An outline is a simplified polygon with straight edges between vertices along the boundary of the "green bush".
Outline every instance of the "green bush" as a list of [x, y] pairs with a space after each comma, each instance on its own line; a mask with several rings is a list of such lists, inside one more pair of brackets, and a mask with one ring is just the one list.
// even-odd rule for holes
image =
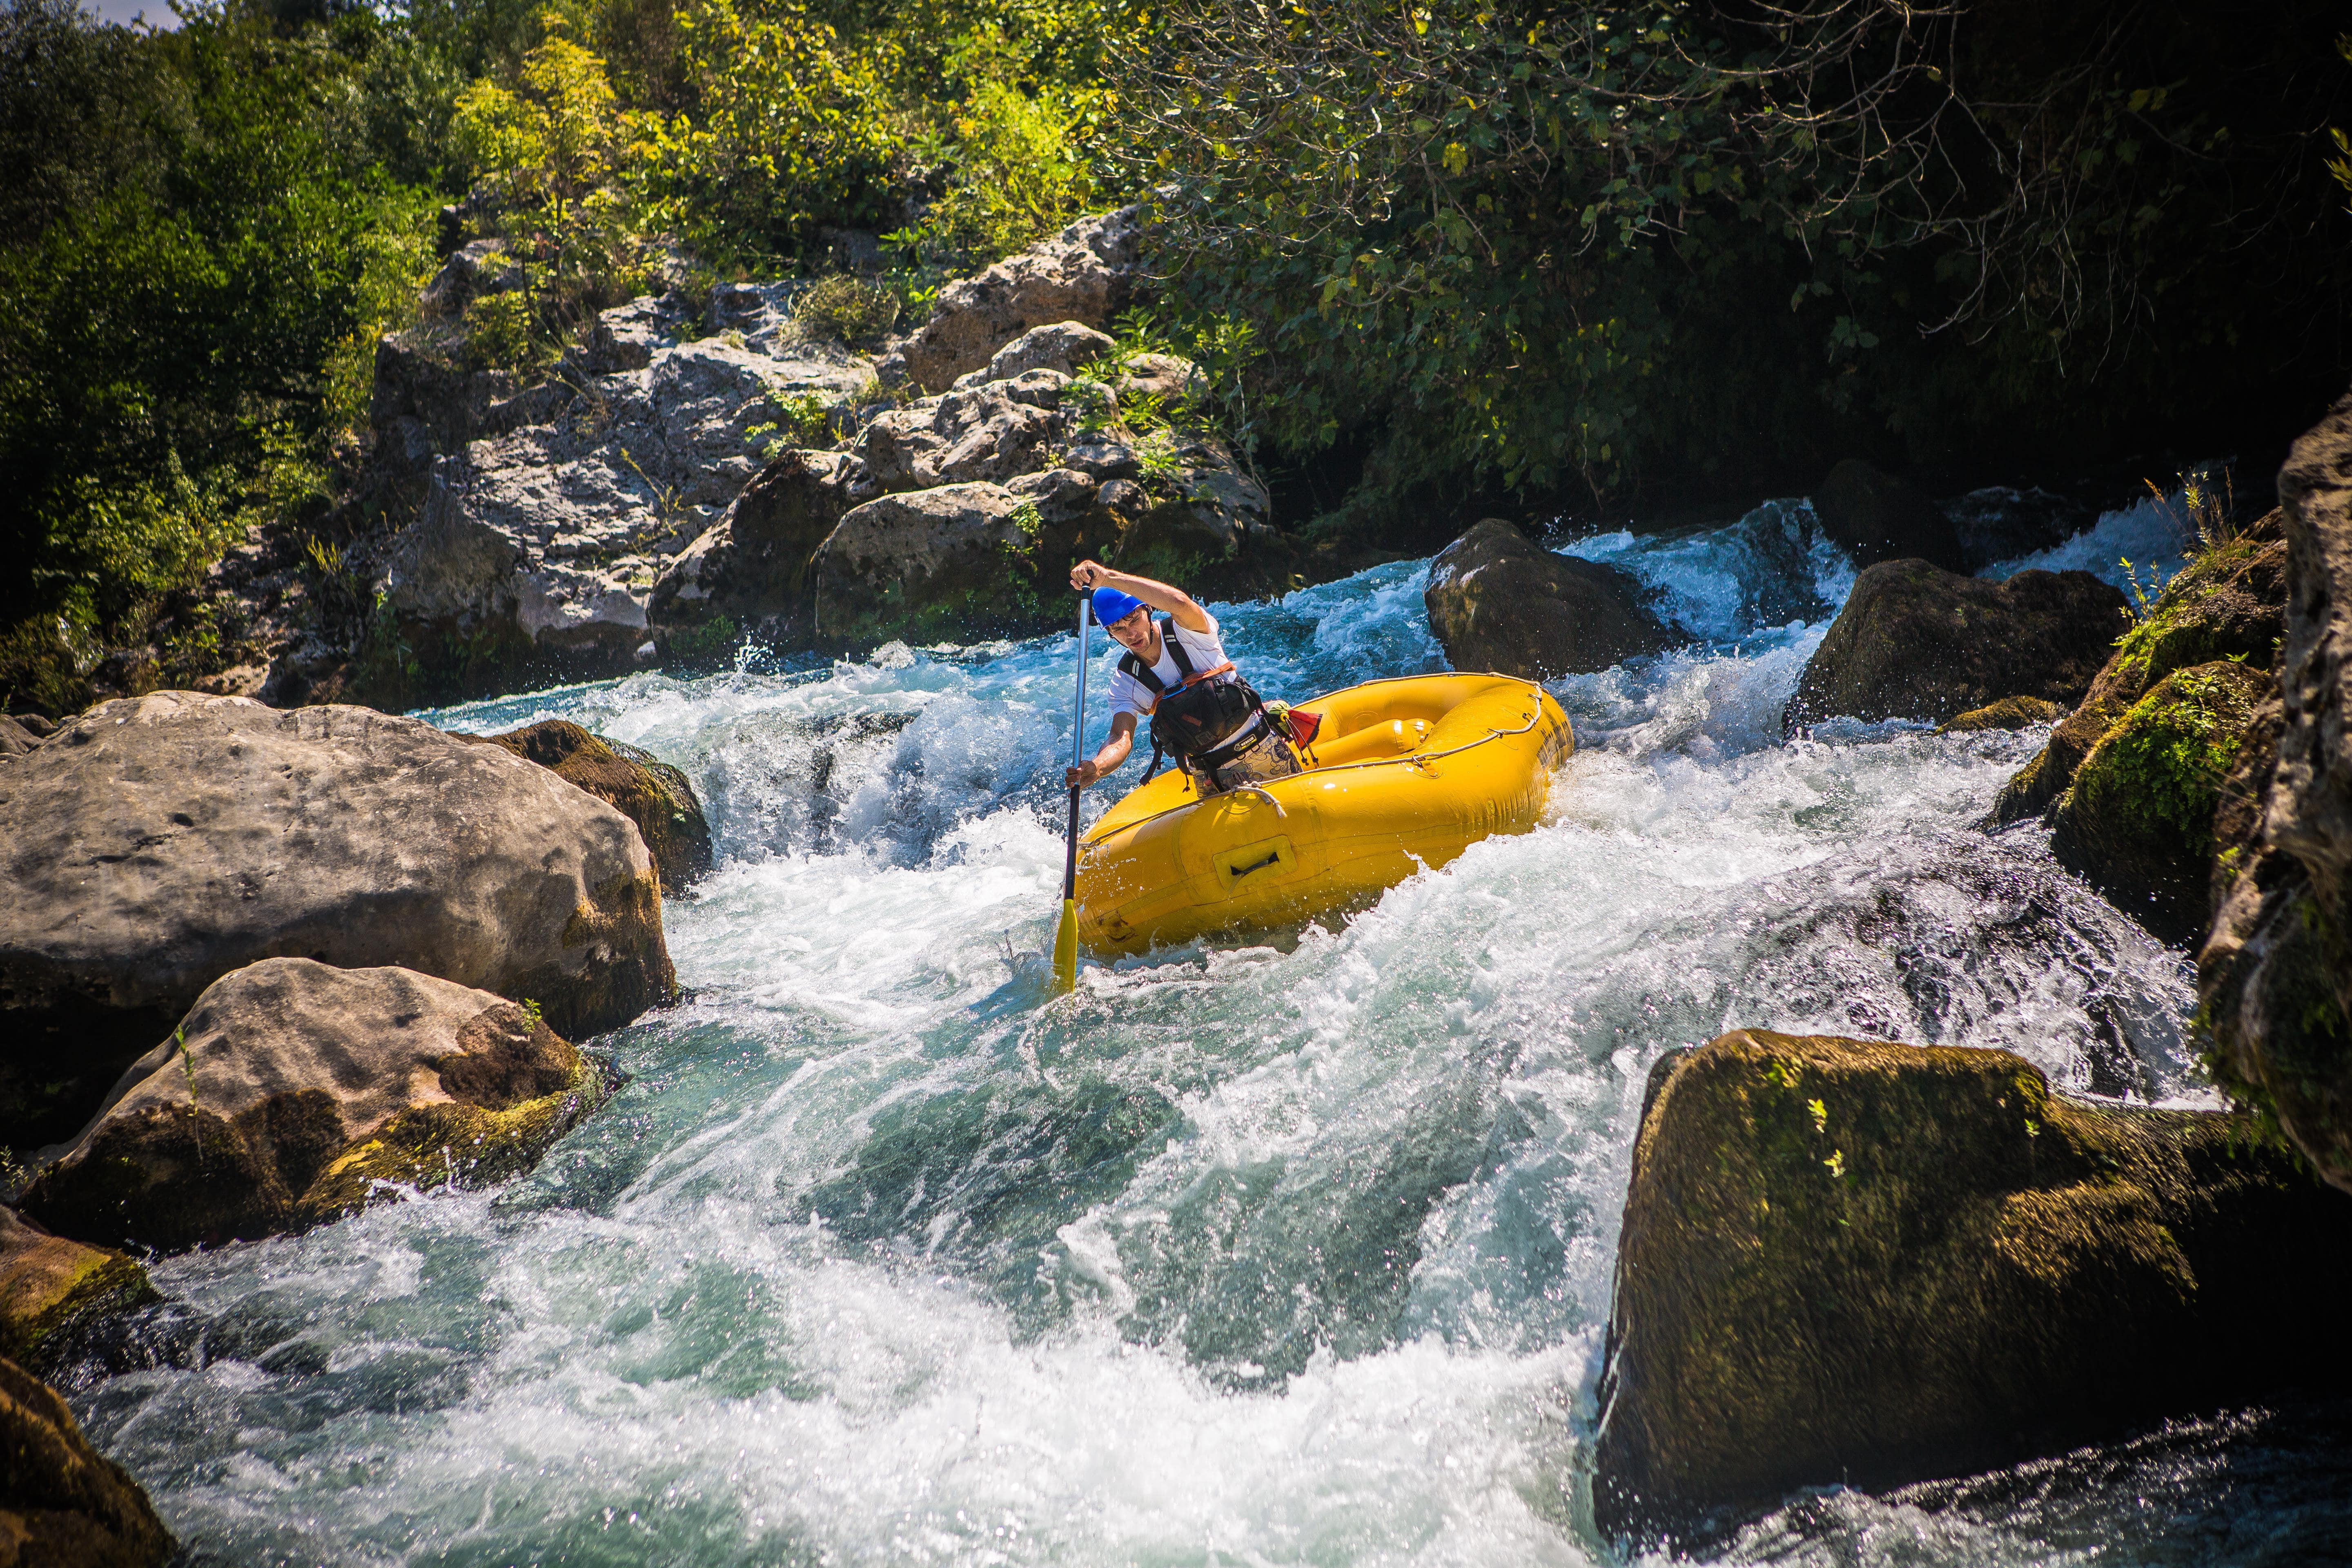
[[898, 295], [886, 284], [848, 274], [835, 274], [820, 279], [800, 293], [793, 301], [793, 317], [795, 326], [806, 335], [852, 345], [877, 342], [896, 325], [901, 310]]

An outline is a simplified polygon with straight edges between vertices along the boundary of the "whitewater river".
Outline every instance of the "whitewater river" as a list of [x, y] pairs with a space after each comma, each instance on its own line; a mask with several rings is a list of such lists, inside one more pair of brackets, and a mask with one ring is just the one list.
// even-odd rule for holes
[[[162, 1262], [144, 1366], [81, 1375], [72, 1397], [100, 1445], [139, 1474], [198, 1563], [229, 1564], [1574, 1564], [1614, 1560], [1591, 1527], [1584, 1468], [1628, 1157], [1645, 1069], [1664, 1049], [1745, 1025], [2015, 1049], [2074, 1090], [2210, 1105], [2183, 1044], [2189, 969], [2052, 863], [2038, 828], [1989, 839], [1972, 826], [2039, 734], [1936, 738], [1916, 726], [1845, 727], [1783, 744], [1778, 713], [1853, 577], [1796, 502], [1708, 532], [1580, 542], [1657, 586], [1692, 647], [1556, 686], [1580, 741], [1538, 832], [1484, 843], [1343, 925], [1087, 968], [1074, 999], [1048, 1000], [1045, 963], [1058, 908], [1060, 771], [1070, 750], [1071, 638], [912, 651], [681, 680], [649, 675], [425, 715], [471, 731], [562, 715], [655, 752], [691, 773], [714, 821], [720, 868], [665, 911], [686, 1002], [598, 1042], [631, 1081], [526, 1180], [393, 1204], [312, 1234]], [[1955, 1487], [1810, 1497], [1708, 1550], [1727, 1561], [1911, 1564], [2300, 1562], [2352, 1536], [2352, 1420], [2292, 1408], [2214, 1420]], [[1219, 606], [1231, 650], [1272, 696], [1445, 668], [1423, 611], [1425, 563], [1402, 563], [1264, 605]], [[2098, 569], [2178, 553], [2180, 540], [2151, 505], [2043, 558]]]

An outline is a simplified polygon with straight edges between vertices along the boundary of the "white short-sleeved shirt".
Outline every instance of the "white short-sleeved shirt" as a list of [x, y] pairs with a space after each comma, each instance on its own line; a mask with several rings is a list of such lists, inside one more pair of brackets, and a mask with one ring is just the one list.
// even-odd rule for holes
[[[1171, 638], [1181, 641], [1195, 673], [1210, 670], [1227, 662], [1216, 620], [1211, 616], [1207, 630], [1196, 633], [1171, 621], [1163, 634], [1160, 656], [1151, 671], [1171, 690], [1183, 677], [1166, 644]], [[1130, 712], [1148, 720], [1158, 697], [1122, 668], [1115, 668], [1108, 689], [1112, 713]], [[1213, 679], [1215, 684], [1234, 679], [1233, 671]], [[1118, 650], [1121, 661], [1128, 654], [1121, 647]], [[1153, 616], [1155, 625], [1166, 617]]]

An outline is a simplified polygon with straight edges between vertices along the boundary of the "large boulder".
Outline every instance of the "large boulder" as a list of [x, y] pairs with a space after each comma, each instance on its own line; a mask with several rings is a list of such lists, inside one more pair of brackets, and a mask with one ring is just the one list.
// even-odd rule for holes
[[1902, 718], [1940, 723], [2011, 695], [2072, 704], [2086, 691], [2127, 622], [2126, 600], [2117, 589], [2087, 573], [2026, 571], [1999, 584], [1960, 575], [1922, 560], [1898, 560], [1870, 566], [1858, 574], [1852, 594], [1803, 672], [1783, 719], [1789, 731], [1840, 715], [1873, 721]]
[[2119, 907], [2165, 941], [2186, 947], [2202, 938], [2210, 916], [2217, 805], [2259, 707], [2273, 689], [2269, 672], [2227, 659], [2172, 672], [2112, 724], [2078, 769], [2070, 786], [2052, 808], [2053, 852]]
[[2352, 1192], [2352, 690], [2345, 668], [2352, 645], [2352, 397], [2294, 444], [2277, 481], [2287, 544], [2290, 589], [2280, 668], [2280, 708], [2254, 729], [2276, 728], [2276, 765], [2245, 784], [2261, 802], [2261, 826], [2244, 837], [2199, 964], [2201, 1014], [2210, 1030], [2210, 1066], [2233, 1098], [2271, 1116], [2335, 1184]]
[[0, 1355], [40, 1372], [70, 1352], [79, 1331], [92, 1321], [160, 1299], [142, 1265], [121, 1253], [56, 1236], [9, 1208], [0, 1207]]
[[1431, 626], [1455, 669], [1487, 670], [1538, 680], [1605, 668], [1628, 658], [1661, 651], [1673, 641], [1665, 626], [1642, 604], [1638, 581], [1614, 568], [1540, 549], [1506, 520], [1486, 518], [1447, 546], [1432, 563], [1424, 601]]
[[1857, 458], [1838, 462], [1811, 499], [1823, 534], [1845, 550], [1861, 568], [1901, 559], [1921, 559], [1950, 571], [1964, 571], [1969, 564], [1953, 522], [1937, 504], [1907, 482]]
[[1062, 404], [1072, 377], [1057, 369], [1032, 369], [1009, 381], [983, 383], [880, 414], [859, 431], [849, 446], [877, 492], [898, 492], [955, 484], [1003, 481], [1050, 468], [1050, 454], [1070, 433], [1074, 424]]
[[402, 968], [339, 969], [306, 959], [266, 959], [209, 986], [172, 1035], [131, 1066], [94, 1122], [24, 1193], [25, 1210], [54, 1229], [85, 1238], [169, 1250], [276, 1234], [341, 1216], [390, 1189], [490, 1181], [523, 1170], [610, 1093], [606, 1073], [548, 1027], [535, 1008]]
[[926, 392], [944, 391], [960, 377], [988, 365], [995, 354], [1032, 328], [1070, 321], [1098, 328], [1108, 325], [1132, 298], [1146, 230], [1140, 206], [1130, 206], [1078, 221], [1034, 248], [997, 262], [974, 277], [951, 281], [941, 289], [928, 321], [906, 338], [876, 368], [887, 379], [900, 375]]
[[622, 1025], [676, 991], [662, 931], [657, 875], [637, 828], [617, 810], [500, 748], [467, 743], [415, 721], [344, 705], [276, 711], [248, 700], [161, 692], [98, 706], [36, 751], [0, 766], [0, 877], [12, 891], [0, 904], [0, 1141], [24, 1148], [72, 1137], [126, 1066], [154, 1045], [215, 979], [262, 958], [298, 955], [350, 967], [396, 964], [541, 1005], [551, 1025], [575, 1039]]
[[2352, 1281], [2352, 1201], [2317, 1183], [2242, 1115], [2078, 1104], [2052, 1095], [2041, 1072], [2011, 1053], [1738, 1031], [1658, 1064], [1633, 1152], [1596, 1436], [1595, 1515], [1611, 1533], [1672, 1534], [1712, 1511], [1761, 1507], [1803, 1485], [1881, 1486], [1983, 1469], [2298, 1384], [2341, 1386], [2348, 1373], [2338, 1310]]
[[599, 736], [569, 721], [550, 720], [484, 739], [555, 773], [560, 778], [615, 806], [636, 826], [650, 852], [666, 890], [681, 889], [712, 868], [710, 827], [686, 773], [639, 748]]
[[2273, 510], [2234, 539], [2204, 552], [2166, 584], [2144, 617], [2126, 629], [2082, 700], [2054, 729], [2043, 751], [2013, 776], [1996, 801], [1990, 821], [1999, 826], [2043, 814], [2072, 783], [2075, 772], [2112, 725], [2163, 679], [2179, 670], [2221, 659], [2240, 660], [2261, 671], [2272, 668], [2284, 628], [2288, 557], [2281, 514]]
[[179, 1549], [143, 1491], [126, 1471], [94, 1450], [59, 1394], [14, 1362], [0, 1357], [0, 1568], [162, 1568]]
[[663, 657], [689, 664], [705, 663], [730, 654], [747, 640], [772, 647], [808, 637], [814, 600], [813, 556], [846, 511], [874, 492], [861, 462], [848, 454], [793, 449], [775, 458], [733, 502], [721, 521], [677, 557], [657, 580], [647, 605], [649, 622]]
[[1079, 555], [1102, 552], [1116, 541], [1116, 521], [1096, 504], [1097, 486], [1083, 473], [1062, 468], [1017, 479], [1011, 484], [961, 483], [884, 496], [847, 512], [814, 557], [814, 634], [826, 647], [866, 649], [894, 639], [919, 644], [1034, 635], [1057, 627], [1067, 620], [1066, 563]]
[[1033, 328], [996, 352], [985, 366], [956, 378], [955, 387], [961, 388], [994, 381], [1009, 381], [1034, 369], [1048, 369], [1071, 376], [1116, 347], [1116, 339], [1082, 322], [1070, 321]]

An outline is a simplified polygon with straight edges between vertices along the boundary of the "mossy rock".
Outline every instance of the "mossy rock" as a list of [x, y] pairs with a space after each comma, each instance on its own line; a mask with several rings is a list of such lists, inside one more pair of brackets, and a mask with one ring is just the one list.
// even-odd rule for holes
[[161, 1299], [142, 1267], [123, 1254], [51, 1235], [6, 1208], [0, 1208], [0, 1354], [38, 1371], [47, 1370], [75, 1339], [77, 1331], [99, 1319]]
[[2184, 946], [2202, 936], [2210, 912], [2215, 816], [2223, 784], [2239, 758], [2255, 713], [2273, 688], [2269, 675], [2223, 659], [2168, 674], [2112, 724], [2082, 763], [2053, 813], [2053, 848], [2057, 857], [2158, 936]]
[[1938, 734], [1950, 734], [2019, 730], [2059, 721], [2069, 711], [2063, 704], [2031, 696], [2012, 696], [1962, 713], [1939, 727]]
[[702, 807], [686, 773], [639, 748], [603, 738], [569, 721], [550, 720], [486, 739], [546, 768], [586, 792], [614, 805], [637, 826], [667, 890], [679, 890], [709, 870], [713, 862], [710, 831]]
[[2083, 1104], [2056, 1097], [2032, 1065], [2007, 1052], [1738, 1031], [1658, 1065], [1633, 1153], [1596, 1440], [1595, 1515], [1611, 1533], [1691, 1535], [1811, 1484], [1884, 1486], [1989, 1468], [2293, 1385], [2340, 1387], [2350, 1373], [2336, 1309], [2352, 1283], [2352, 1199], [2326, 1188], [2243, 1115]]
[[343, 970], [301, 959], [273, 959], [247, 967], [209, 987], [171, 1037], [135, 1064], [100, 1118], [25, 1191], [24, 1211], [52, 1230], [84, 1240], [173, 1250], [289, 1232], [334, 1219], [391, 1191], [496, 1181], [525, 1169], [610, 1094], [609, 1072], [552, 1031], [534, 1010], [478, 991], [400, 969]]
[[0, 1563], [29, 1568], [162, 1568], [177, 1552], [176, 1543], [136, 1480], [93, 1447], [58, 1393], [12, 1360], [0, 1358]]
[[1999, 827], [2044, 814], [2073, 782], [2075, 772], [2114, 722], [2165, 678], [2179, 670], [2222, 659], [2238, 660], [2262, 671], [2273, 668], [2284, 628], [2288, 562], [2280, 513], [2273, 510], [2233, 540], [2203, 552], [2167, 584], [2145, 615], [2116, 637], [2114, 650], [2074, 710], [2060, 721], [2044, 749], [2005, 785], [1987, 821]]

